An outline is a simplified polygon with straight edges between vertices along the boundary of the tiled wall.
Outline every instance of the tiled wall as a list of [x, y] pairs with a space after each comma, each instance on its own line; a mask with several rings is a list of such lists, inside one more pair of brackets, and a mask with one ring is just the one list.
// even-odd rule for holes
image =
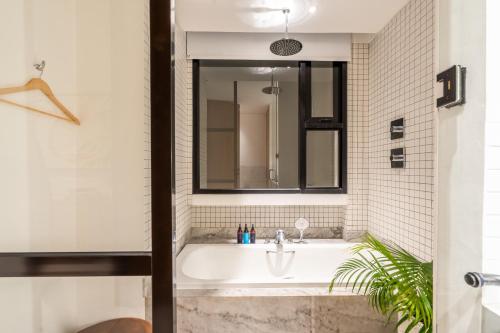
[[349, 204], [346, 208], [345, 225], [344, 231], [347, 238], [353, 233], [358, 233], [367, 230], [368, 224], [368, 111], [368, 69], [369, 45], [355, 43], [352, 47], [352, 60], [348, 65], [348, 182]]
[[[192, 228], [236, 228], [239, 223], [255, 223], [257, 228], [292, 227], [296, 218], [302, 216], [310, 219], [312, 228], [337, 227], [342, 226], [347, 237], [368, 230], [379, 236], [396, 242], [423, 258], [428, 259], [432, 258], [432, 240], [434, 171], [433, 68], [433, 18], [434, 12], [432, 0], [413, 0], [402, 9], [374, 39], [370, 44], [353, 44], [352, 61], [348, 66], [348, 152], [349, 204], [345, 207], [265, 206], [237, 207], [191, 207]], [[191, 190], [191, 119], [191, 63], [187, 62], [188, 77], [179, 81], [187, 86], [187, 138], [177, 133], [179, 149], [178, 154], [187, 153], [187, 161], [177, 173]], [[390, 169], [389, 150], [400, 146], [407, 148], [407, 169]], [[389, 121], [402, 116], [406, 119], [406, 138], [394, 141], [389, 140]], [[186, 233], [190, 226], [188, 219], [182, 219], [177, 222], [178, 234]]]
[[[369, 127], [368, 131], [369, 163], [368, 230], [378, 236], [395, 242], [424, 259], [432, 259], [432, 242], [434, 198], [434, 102], [433, 98], [434, 22], [434, 13], [433, 0], [411, 0], [375, 37], [370, 44], [369, 71]], [[389, 160], [391, 148], [405, 147], [407, 161], [405, 169], [391, 169]], [[390, 121], [401, 117], [405, 118], [405, 138], [390, 141]]]
[[229, 228], [233, 229], [238, 228], [238, 224], [255, 224], [256, 228], [293, 228], [296, 218], [303, 217], [309, 220], [310, 228], [343, 227], [345, 211], [344, 207], [325, 206], [242, 206], [240, 207], [193, 207], [193, 228]]
[[[186, 34], [180, 26], [176, 24], [175, 39], [175, 48], [180, 51], [175, 53], [175, 185], [176, 189], [175, 198], [176, 230], [177, 250], [181, 249], [190, 236], [191, 224], [191, 214], [190, 199], [192, 178], [191, 165], [192, 140], [191, 69], [191, 61], [188, 62], [184, 51], [186, 46]], [[150, 58], [146, 57], [144, 72], [146, 79], [145, 94], [146, 98], [144, 132], [144, 143], [145, 195], [144, 199], [145, 211], [145, 246], [147, 250], [151, 250], [151, 133], [150, 128], [151, 124], [150, 117]], [[149, 1], [145, 0], [145, 51], [148, 55], [150, 51], [149, 8]]]
[[346, 207], [324, 206], [260, 206], [238, 207], [192, 207], [193, 228], [237, 228], [239, 223], [255, 224], [256, 228], [293, 228], [295, 220], [300, 217], [306, 217], [310, 222], [310, 228], [332, 228], [345, 227], [347, 232], [358, 232], [367, 229], [368, 172], [367, 167], [367, 136], [366, 131], [368, 127], [368, 44], [353, 44], [353, 60], [348, 66], [348, 116], [349, 137], [348, 144], [349, 200], [350, 204]]
[[180, 51], [175, 53], [175, 156], [175, 185], [176, 189], [175, 200], [176, 222], [177, 249], [180, 250], [190, 235], [191, 223], [191, 208], [189, 204], [189, 200], [191, 191], [192, 175], [191, 167], [192, 149], [192, 109], [191, 102], [192, 98], [191, 93], [191, 62], [187, 61], [185, 52], [186, 46], [186, 34], [180, 26], [176, 24], [175, 39], [175, 48]]

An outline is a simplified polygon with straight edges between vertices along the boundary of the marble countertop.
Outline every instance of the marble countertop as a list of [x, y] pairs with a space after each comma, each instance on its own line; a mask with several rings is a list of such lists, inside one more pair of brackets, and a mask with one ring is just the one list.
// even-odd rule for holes
[[[191, 228], [191, 238], [188, 242], [194, 242], [198, 243], [203, 242], [212, 242], [213, 239], [236, 239], [236, 231], [231, 228]], [[335, 227], [333, 228], [309, 228], [304, 231], [304, 239], [343, 239], [343, 227]], [[257, 239], [263, 240], [268, 239], [273, 239], [278, 228], [259, 228], [257, 231]], [[299, 239], [299, 231], [295, 228], [282, 228], [284, 231], [287, 238], [292, 239]]]

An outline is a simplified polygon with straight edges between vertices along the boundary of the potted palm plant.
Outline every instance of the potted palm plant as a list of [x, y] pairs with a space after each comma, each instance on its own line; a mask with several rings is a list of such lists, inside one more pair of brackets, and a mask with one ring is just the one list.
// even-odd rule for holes
[[433, 297], [432, 262], [423, 262], [402, 248], [394, 244], [380, 241], [368, 233], [361, 242], [353, 247], [354, 256], [339, 266], [336, 271], [329, 287], [330, 293], [335, 285], [350, 287], [353, 292], [367, 296], [370, 304], [376, 311], [388, 317], [389, 322], [395, 314], [400, 316], [396, 326], [406, 325], [405, 333], [417, 328], [419, 333], [432, 333], [432, 301]]

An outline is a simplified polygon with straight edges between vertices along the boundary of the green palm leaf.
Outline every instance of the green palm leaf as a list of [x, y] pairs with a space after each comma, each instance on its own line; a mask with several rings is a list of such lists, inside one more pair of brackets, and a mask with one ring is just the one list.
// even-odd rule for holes
[[335, 285], [349, 287], [356, 293], [366, 295], [371, 306], [380, 313], [387, 316], [389, 322], [394, 315], [399, 314], [401, 317], [396, 326], [407, 325], [405, 332], [409, 332], [420, 325], [419, 333], [432, 333], [432, 297], [433, 293], [432, 276], [432, 262], [423, 262], [405, 250], [393, 243], [383, 243], [367, 233], [362, 243], [355, 245], [352, 249], [354, 256], [339, 266], [336, 271], [329, 287], [331, 293]]

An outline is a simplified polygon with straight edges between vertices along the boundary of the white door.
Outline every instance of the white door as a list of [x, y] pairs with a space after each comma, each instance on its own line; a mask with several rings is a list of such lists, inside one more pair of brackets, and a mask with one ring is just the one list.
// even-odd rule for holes
[[500, 34], [498, 27], [499, 0], [438, 0], [437, 22], [438, 26], [438, 72], [456, 64], [467, 67], [466, 105], [438, 110], [438, 167], [438, 198], [437, 249], [435, 269], [436, 319], [436, 332], [443, 333], [454, 332], [487, 333], [500, 332], [500, 286], [489, 286], [481, 288], [473, 288], [465, 283], [464, 275], [470, 272], [500, 274], [500, 109], [495, 99], [499, 95], [500, 84], [494, 80], [499, 76], [497, 61], [500, 57], [494, 38]]

